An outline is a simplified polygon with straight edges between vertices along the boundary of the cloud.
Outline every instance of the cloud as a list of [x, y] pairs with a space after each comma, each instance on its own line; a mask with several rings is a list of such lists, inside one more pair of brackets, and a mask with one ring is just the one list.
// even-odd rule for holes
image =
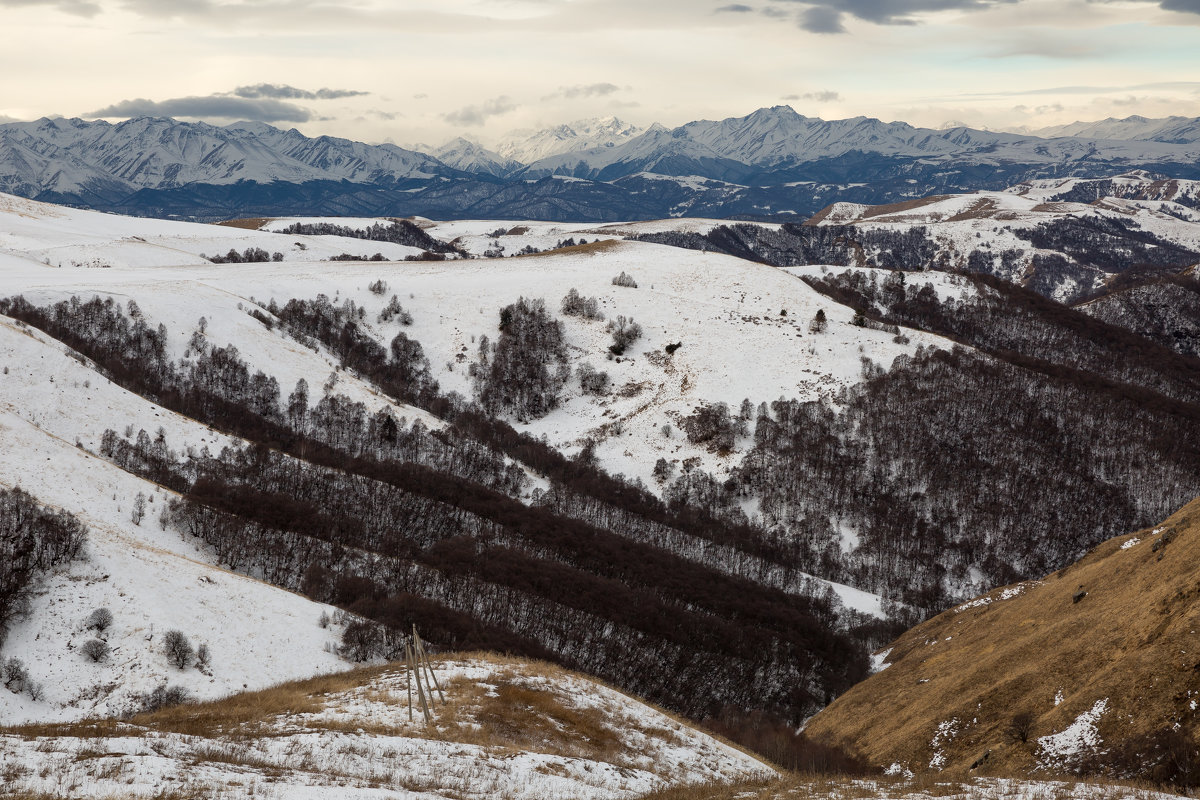
[[[797, 13], [796, 22], [803, 29], [816, 33], [846, 33], [844, 20], [848, 16], [877, 24], [892, 25], [917, 25], [916, 14], [949, 10], [970, 11], [986, 10], [1000, 5], [1016, 3], [1022, 0], [774, 0], [778, 3], [798, 3], [806, 7]], [[1200, 4], [1200, 0], [1163, 0], [1163, 2], [1188, 2]]]
[[306, 122], [316, 118], [310, 110], [297, 105], [273, 99], [252, 99], [220, 95], [207, 96], [178, 98], [159, 101], [138, 98], [122, 101], [83, 115], [90, 118], [101, 117], [129, 118], [138, 116], [212, 118], [231, 119], [264, 122]]
[[464, 126], [482, 126], [489, 117], [505, 114], [514, 110], [519, 107], [508, 96], [499, 96], [479, 105], [471, 105], [442, 115], [443, 120], [453, 125]]
[[810, 32], [823, 34], [832, 33], [842, 33], [847, 32], [842, 22], [842, 12], [838, 10], [819, 6], [814, 6], [800, 13], [798, 20], [800, 27]]
[[295, 99], [318, 100], [335, 99], [367, 95], [370, 92], [351, 90], [322, 88], [314, 92], [286, 85], [278, 85], [262, 83], [255, 85], [238, 87], [231, 93], [238, 97], [252, 99]]
[[35, 7], [51, 7], [68, 14], [90, 18], [99, 13], [101, 9], [100, 4], [86, 0], [0, 0], [0, 8]]
[[1200, 89], [1200, 81], [1161, 81], [1157, 82], [1118, 86], [1090, 85], [1081, 85], [1050, 87], [1022, 90], [995, 92], [966, 93], [958, 96], [982, 98], [993, 97], [1055, 95], [1073, 94], [1086, 95], [1122, 93], [1131, 93], [1135, 91], [1156, 90], [1190, 91]]
[[789, 94], [782, 98], [787, 101], [808, 100], [821, 103], [835, 102], [839, 102], [843, 99], [837, 91], [822, 90], [820, 91], [808, 92], [801, 94]]
[[[1136, 2], [1150, 2], [1155, 4], [1164, 10], [1185, 13], [1200, 14], [1200, 0], [1133, 0]], [[1118, 2], [1121, 0], [1089, 0], [1089, 2], [1109, 3]]]
[[753, 7], [743, 4], [731, 4], [716, 8], [713, 13], [717, 14], [722, 13], [749, 13], [754, 11]]
[[559, 98], [565, 98], [570, 99], [584, 97], [584, 98], [606, 96], [620, 91], [621, 87], [611, 83], [604, 82], [586, 85], [578, 85], [567, 87], [561, 87], [555, 92], [542, 98], [543, 101]]

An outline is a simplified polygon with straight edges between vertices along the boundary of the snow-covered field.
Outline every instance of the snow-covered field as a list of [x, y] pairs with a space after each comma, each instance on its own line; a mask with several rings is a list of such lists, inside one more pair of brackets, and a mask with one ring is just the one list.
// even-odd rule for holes
[[[944, 339], [909, 330], [909, 344], [897, 344], [890, 334], [850, 325], [854, 312], [831, 302], [785, 271], [724, 256], [638, 242], [624, 242], [522, 258], [408, 263], [295, 262], [227, 265], [151, 265], [128, 261], [105, 270], [55, 269], [20, 257], [60, 235], [53, 227], [19, 248], [0, 239], [0, 254], [16, 257], [0, 270], [0, 295], [21, 293], [38, 302], [98, 294], [136, 300], [147, 320], [165, 323], [180, 354], [201, 315], [208, 321], [207, 338], [216, 346], [234, 342], [250, 365], [276, 377], [286, 394], [300, 376], [319, 386], [333, 368], [309, 351], [262, 327], [243, 312], [272, 300], [311, 299], [322, 293], [339, 302], [350, 299], [366, 310], [366, 327], [387, 343], [402, 327], [373, 321], [393, 293], [415, 319], [403, 332], [420, 342], [443, 389], [470, 396], [474, 389], [466, 367], [477, 358], [479, 337], [496, 338], [499, 309], [521, 297], [543, 298], [553, 314], [570, 288], [598, 299], [606, 320], [594, 322], [563, 316], [573, 367], [586, 362], [610, 374], [615, 391], [602, 399], [583, 395], [574, 381], [560, 408], [541, 419], [517, 426], [575, 453], [589, 437], [597, 442], [597, 455], [605, 469], [638, 478], [654, 489], [652, 471], [657, 458], [695, 463], [721, 476], [746, 442], [722, 456], [691, 445], [679, 431], [679, 420], [704, 403], [726, 402], [735, 412], [744, 398], [753, 402], [830, 397], [859, 379], [864, 357], [883, 367], [919, 346], [948, 347]], [[603, 238], [604, 227], [512, 222], [527, 231], [506, 237], [549, 248], [562, 238]], [[99, 236], [112, 218], [129, 225], [184, 225], [196, 240], [211, 231], [227, 236], [225, 227], [126, 219], [70, 210], [75, 224]], [[608, 359], [606, 321], [630, 317], [644, 328], [644, 335], [622, 357]], [[439, 239], [464, 242], [474, 251], [496, 222], [439, 223], [428, 230]], [[826, 332], [811, 335], [808, 325], [820, 308], [830, 320]], [[623, 271], [635, 278], [637, 289], [614, 286], [611, 280]], [[366, 285], [382, 278], [389, 287], [383, 296], [369, 292]], [[21, 216], [56, 212], [56, 208], [33, 204]], [[0, 238], [17, 215], [0, 211]], [[681, 346], [669, 357], [662, 348], [677, 343]], [[684, 220], [680, 227], [692, 229], [698, 221]]]
[[550, 666], [495, 658], [472, 657], [434, 662], [435, 673], [447, 702], [433, 701], [434, 728], [427, 727], [419, 709], [409, 715], [407, 669], [387, 668], [232, 699], [212, 707], [175, 709], [126, 722], [19, 730], [0, 734], [0, 757], [6, 789], [66, 797], [155, 796], [166, 790], [206, 797], [327, 798], [628, 798], [673, 785], [732, 782], [774, 776], [774, 771], [760, 761], [624, 694]]
[[0, 193], [0, 253], [10, 259], [31, 260], [47, 266], [69, 268], [168, 267], [209, 263], [201, 256], [223, 256], [232, 248], [240, 253], [252, 246], [283, 255], [289, 261], [323, 261], [344, 253], [369, 257], [379, 252], [386, 258], [398, 260], [424, 252], [414, 247], [335, 236], [289, 236], [243, 228], [121, 216], [46, 204]]

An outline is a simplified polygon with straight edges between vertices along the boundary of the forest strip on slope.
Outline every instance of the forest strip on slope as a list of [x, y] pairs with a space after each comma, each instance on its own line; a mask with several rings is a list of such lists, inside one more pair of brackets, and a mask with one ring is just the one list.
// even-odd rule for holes
[[[235, 349], [197, 345], [196, 358], [177, 366], [166, 357], [166, 328], [153, 329], [111, 301], [71, 301], [40, 309], [18, 298], [4, 301], [0, 309], [77, 348], [120, 383], [174, 410], [247, 440], [247, 447], [215, 456], [172, 454], [167, 443], [142, 434], [128, 442], [113, 432], [104, 437], [104, 455], [126, 468], [187, 493], [166, 518], [209, 544], [232, 567], [323, 598], [398, 629], [417, 621], [439, 645], [490, 647], [542, 656], [591, 672], [693, 716], [715, 714], [727, 707], [757, 708], [797, 722], [865, 674], [863, 647], [836, 630], [840, 619], [826, 600], [762, 586], [538, 506], [526, 506], [504, 493], [512, 474], [494, 454], [456, 459], [475, 450], [434, 434], [406, 436], [390, 413], [371, 414], [327, 397], [310, 409], [305, 395], [296, 390], [284, 404], [276, 384], [241, 361]], [[369, 627], [351, 626], [345, 643], [365, 658], [391, 655], [388, 637]], [[415, 446], [435, 453], [414, 463], [405, 457]], [[387, 362], [400, 372], [412, 365], [398, 357]]]

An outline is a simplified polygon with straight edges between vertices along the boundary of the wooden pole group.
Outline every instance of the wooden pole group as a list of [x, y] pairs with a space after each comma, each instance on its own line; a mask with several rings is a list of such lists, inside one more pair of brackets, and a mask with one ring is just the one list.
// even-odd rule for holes
[[[409, 720], [413, 719], [412, 689], [414, 680], [419, 706], [427, 726], [434, 726], [434, 719], [431, 711], [434, 687], [443, 705], [447, 701], [432, 668], [430, 660], [414, 624], [411, 640], [405, 647], [408, 670], [408, 683]], [[423, 671], [425, 676], [423, 681]]]

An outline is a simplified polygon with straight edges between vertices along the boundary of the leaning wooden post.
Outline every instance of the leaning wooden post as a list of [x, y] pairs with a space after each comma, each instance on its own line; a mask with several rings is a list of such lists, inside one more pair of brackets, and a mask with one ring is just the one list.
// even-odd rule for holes
[[410, 723], [413, 719], [412, 689], [413, 657], [411, 643], [406, 643], [405, 647], [407, 666], [406, 679], [408, 702], [408, 715]]
[[414, 664], [415, 668], [413, 672], [415, 679], [417, 694], [421, 709], [427, 725], [432, 726], [433, 722], [432, 716], [429, 709], [429, 705], [426, 701], [425, 693], [422, 684], [420, 667], [419, 662], [416, 661], [414, 652]]
[[446, 699], [434, 672], [428, 655], [417, 633], [415, 624], [413, 630], [413, 640], [418, 651], [418, 658], [422, 660], [430, 678], [433, 684], [436, 688], [441, 701], [445, 705]]

